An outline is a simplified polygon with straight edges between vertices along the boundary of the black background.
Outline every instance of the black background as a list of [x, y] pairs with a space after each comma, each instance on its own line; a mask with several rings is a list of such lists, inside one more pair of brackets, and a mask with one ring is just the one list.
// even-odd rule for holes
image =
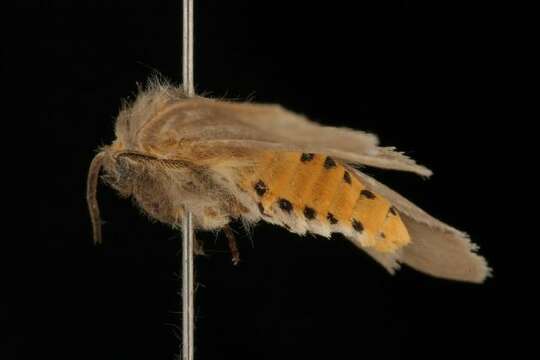
[[[496, 162], [488, 150], [497, 144], [498, 125], [492, 119], [499, 106], [495, 96], [500, 85], [496, 72], [497, 37], [485, 9], [455, 2], [401, 1], [317, 2], [196, 1], [195, 79], [197, 91], [216, 96], [279, 103], [325, 124], [351, 127], [377, 133], [383, 145], [394, 145], [435, 171], [430, 181], [410, 174], [367, 170], [437, 217], [469, 233], [495, 270], [495, 276], [481, 286], [435, 279], [405, 268], [394, 278], [345, 239], [299, 238], [271, 225], [261, 224], [254, 229], [254, 248], [245, 234], [239, 237], [243, 261], [238, 268], [231, 266], [223, 235], [202, 234], [209, 256], [197, 258], [197, 321], [196, 344], [198, 359], [405, 359], [483, 357], [500, 352], [507, 343], [501, 339], [513, 330], [505, 326], [508, 304], [503, 300], [506, 271], [501, 220], [494, 211], [503, 199], [492, 191], [503, 179], [492, 174]], [[104, 220], [104, 245], [93, 247], [84, 194], [87, 168], [97, 146], [113, 141], [113, 124], [122, 98], [130, 97], [156, 70], [176, 84], [181, 83], [180, 1], [152, 2], [119, 3], [54, 2], [22, 8], [26, 24], [9, 37], [24, 36], [10, 56], [18, 63], [5, 71], [18, 76], [20, 68], [36, 84], [29, 95], [39, 101], [22, 105], [32, 125], [38, 124], [39, 152], [49, 155], [39, 163], [39, 238], [25, 241], [25, 260], [33, 265], [20, 272], [15, 295], [22, 310], [14, 318], [7, 355], [22, 359], [40, 357], [55, 359], [172, 359], [180, 346], [178, 288], [180, 234], [161, 224], [153, 224], [106, 186], [99, 186], [99, 198]], [[46, 247], [42, 252], [32, 245], [35, 240]], [[29, 91], [22, 84], [15, 92]]]

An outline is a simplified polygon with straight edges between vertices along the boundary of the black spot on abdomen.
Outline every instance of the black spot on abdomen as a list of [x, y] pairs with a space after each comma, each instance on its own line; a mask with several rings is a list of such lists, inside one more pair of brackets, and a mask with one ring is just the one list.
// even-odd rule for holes
[[349, 172], [347, 171], [345, 171], [343, 177], [343, 179], [346, 183], [351, 184], [352, 180]]
[[327, 216], [327, 220], [332, 224], [337, 224], [338, 222], [338, 221], [332, 213], [328, 213]]
[[292, 211], [293, 207], [290, 201], [280, 198], [278, 201], [278, 206], [284, 211], [288, 213], [289, 213]]
[[375, 199], [375, 197], [376, 197], [374, 193], [368, 190], [364, 190], [366, 189], [362, 190], [360, 194], [368, 199]]
[[302, 153], [300, 160], [303, 162], [307, 162], [313, 160], [314, 156], [314, 154], [312, 153]]
[[310, 207], [306, 206], [303, 211], [304, 215], [307, 219], [312, 220], [316, 217], [316, 213], [315, 209], [314, 209]]
[[353, 218], [351, 223], [354, 230], [360, 233], [362, 233], [364, 229], [364, 228], [361, 222]]
[[263, 196], [267, 191], [268, 190], [266, 184], [261, 180], [259, 180], [254, 186], [254, 188], [256, 192], [259, 196]]
[[336, 162], [330, 157], [328, 157], [325, 159], [324, 166], [327, 170], [328, 169], [335, 167], [336, 167]]

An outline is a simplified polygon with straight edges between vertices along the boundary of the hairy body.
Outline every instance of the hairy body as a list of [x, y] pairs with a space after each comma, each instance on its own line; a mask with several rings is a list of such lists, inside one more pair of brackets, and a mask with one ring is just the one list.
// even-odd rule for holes
[[185, 209], [193, 213], [195, 230], [220, 230], [235, 218], [250, 224], [263, 220], [281, 226], [297, 234], [313, 233], [328, 237], [333, 233], [341, 233], [371, 255], [392, 273], [402, 262], [434, 276], [481, 283], [490, 272], [485, 260], [475, 253], [476, 249], [465, 234], [435, 219], [396, 193], [353, 167], [359, 165], [414, 172], [427, 177], [431, 172], [392, 148], [379, 148], [375, 135], [344, 128], [325, 127], [275, 105], [229, 102], [199, 97], [187, 98], [180, 89], [156, 83], [139, 94], [135, 101], [121, 110], [116, 123], [116, 139], [111, 145], [103, 147], [91, 164], [88, 182], [88, 201], [93, 223], [95, 242], [101, 241], [100, 221], [96, 198], [98, 174], [103, 167], [105, 181], [125, 197], [133, 197], [144, 212], [153, 218], [176, 227], [180, 226]]

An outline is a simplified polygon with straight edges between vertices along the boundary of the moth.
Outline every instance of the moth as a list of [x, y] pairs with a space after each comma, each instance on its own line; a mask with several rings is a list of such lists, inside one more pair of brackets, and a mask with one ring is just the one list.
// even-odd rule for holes
[[466, 234], [434, 218], [394, 191], [357, 169], [361, 166], [412, 172], [427, 177], [431, 175], [430, 170], [391, 147], [379, 147], [377, 136], [352, 129], [323, 126], [276, 105], [235, 102], [197, 96], [188, 99], [180, 88], [154, 80], [146, 89], [141, 90], [134, 101], [123, 106], [116, 120], [115, 129], [116, 138], [111, 145], [103, 146], [91, 162], [87, 185], [87, 199], [96, 243], [101, 242], [101, 223], [96, 194], [100, 170], [104, 172], [103, 180], [123, 197], [132, 197], [145, 214], [151, 218], [178, 228], [186, 211], [191, 211], [195, 230], [223, 230], [228, 237], [235, 264], [240, 259], [229, 223], [236, 219], [250, 225], [262, 220], [285, 228], [289, 231], [301, 235], [311, 233], [330, 238], [332, 233], [340, 233], [370, 255], [392, 274], [403, 264], [435, 277], [480, 283], [491, 273], [486, 260], [476, 253], [477, 249]]

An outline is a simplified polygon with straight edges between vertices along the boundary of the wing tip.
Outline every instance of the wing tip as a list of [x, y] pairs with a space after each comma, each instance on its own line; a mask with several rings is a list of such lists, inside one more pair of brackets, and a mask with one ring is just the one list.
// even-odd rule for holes
[[474, 283], [483, 283], [488, 278], [493, 276], [493, 270], [488, 264], [486, 259], [478, 254], [479, 246], [471, 242], [467, 234], [452, 228], [440, 229], [409, 220], [408, 225], [411, 231], [413, 241], [403, 249], [403, 254], [399, 261], [417, 270], [438, 278]]

